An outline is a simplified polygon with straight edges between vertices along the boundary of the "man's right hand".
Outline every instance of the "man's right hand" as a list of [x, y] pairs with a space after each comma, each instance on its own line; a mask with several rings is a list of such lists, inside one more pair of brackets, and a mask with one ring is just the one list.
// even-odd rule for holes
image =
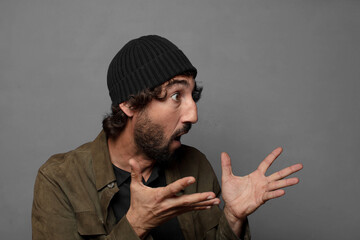
[[204, 210], [209, 208], [214, 205], [218, 205], [220, 201], [213, 192], [196, 193], [188, 195], [175, 196], [176, 194], [195, 182], [195, 177], [184, 177], [164, 187], [152, 188], [145, 186], [142, 182], [142, 177], [139, 165], [135, 160], [131, 159], [129, 163], [131, 167], [131, 180], [130, 189], [131, 195], [130, 206], [126, 216], [128, 221], [138, 236], [142, 238], [146, 237], [150, 230], [158, 226], [174, 217], [186, 212], [196, 210]]

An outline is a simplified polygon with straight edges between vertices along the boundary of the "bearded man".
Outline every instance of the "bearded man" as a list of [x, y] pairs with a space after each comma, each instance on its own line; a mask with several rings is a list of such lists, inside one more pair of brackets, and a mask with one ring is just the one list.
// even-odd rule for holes
[[250, 234], [247, 216], [268, 200], [282, 196], [285, 192], [282, 188], [297, 184], [299, 180], [295, 178], [283, 179], [301, 169], [303, 165], [297, 164], [266, 177], [265, 172], [283, 149], [278, 148], [268, 155], [254, 172], [242, 178], [232, 175], [230, 157], [225, 153], [221, 153], [224, 209], [219, 208], [220, 186], [212, 168], [204, 155], [196, 149], [181, 144], [181, 136], [187, 133], [198, 119], [196, 102], [200, 99], [202, 89], [196, 83], [197, 70], [180, 49], [168, 40], [159, 36], [151, 35], [141, 37], [128, 42], [116, 55], [109, 66], [107, 82], [112, 104], [112, 111], [103, 121], [103, 130], [93, 142], [87, 143], [72, 151], [52, 156], [39, 170], [35, 185], [32, 218], [33, 239], [167, 239], [250, 239]]

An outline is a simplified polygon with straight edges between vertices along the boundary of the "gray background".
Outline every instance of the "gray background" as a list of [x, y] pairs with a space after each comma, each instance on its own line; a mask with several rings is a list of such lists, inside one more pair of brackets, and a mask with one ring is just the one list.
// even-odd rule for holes
[[31, 239], [30, 221], [33, 185], [38, 168], [53, 154], [70, 150], [96, 137], [101, 128], [102, 116], [109, 111], [110, 103], [106, 86], [106, 71], [111, 58], [130, 39], [147, 34], [163, 35], [177, 44], [197, 67], [199, 72], [198, 78], [205, 90], [199, 105], [199, 122], [184, 140], [186, 144], [194, 145], [206, 154], [220, 177], [220, 151], [227, 151], [232, 157], [234, 172], [239, 175], [249, 174], [271, 150], [278, 146], [284, 146], [285, 152], [270, 169], [269, 173], [294, 163], [303, 162], [304, 170], [296, 175], [301, 178], [300, 185], [288, 190], [283, 198], [269, 202], [250, 217], [253, 239], [360, 239], [359, 225], [360, 221], [359, 154], [360, 136], [359, 132], [360, 20], [360, 1], [292, 1], [242, 1], [238, 0], [206, 1], [149, 0], [145, 1], [75, 0], [1, 0], [0, 5], [0, 157], [1, 161], [0, 176], [1, 215], [0, 230], [2, 239]]

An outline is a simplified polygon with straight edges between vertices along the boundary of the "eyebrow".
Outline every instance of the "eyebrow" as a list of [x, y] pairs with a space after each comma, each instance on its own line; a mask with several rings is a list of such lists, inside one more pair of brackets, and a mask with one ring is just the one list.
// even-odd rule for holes
[[188, 81], [184, 80], [173, 79], [171, 80], [170, 80], [168, 84], [164, 87], [167, 89], [174, 85], [180, 85], [189, 86], [189, 85]]

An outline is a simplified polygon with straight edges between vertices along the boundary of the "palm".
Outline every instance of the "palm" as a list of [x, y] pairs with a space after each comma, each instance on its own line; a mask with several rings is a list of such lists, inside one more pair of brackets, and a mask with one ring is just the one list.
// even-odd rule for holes
[[284, 169], [269, 176], [265, 176], [266, 171], [272, 163], [280, 154], [282, 150], [281, 148], [277, 148], [272, 153], [268, 155], [255, 171], [248, 175], [243, 177], [235, 176], [232, 174], [231, 163], [229, 156], [225, 153], [222, 154], [222, 195], [225, 202], [225, 206], [233, 216], [240, 219], [249, 215], [268, 200], [284, 195], [284, 190], [279, 189], [299, 183], [297, 178], [282, 179], [301, 169], [303, 165], [297, 164]]
[[[222, 191], [222, 195], [224, 200], [228, 206], [247, 206], [244, 210], [243, 214], [248, 215], [255, 211], [258, 207], [264, 203], [263, 196], [266, 191], [266, 186], [267, 184], [266, 177], [262, 176], [261, 175], [258, 170], [246, 176], [242, 177], [234, 176], [234, 175], [226, 177], [222, 179], [222, 184], [223, 188]], [[239, 210], [235, 212], [240, 212]]]

